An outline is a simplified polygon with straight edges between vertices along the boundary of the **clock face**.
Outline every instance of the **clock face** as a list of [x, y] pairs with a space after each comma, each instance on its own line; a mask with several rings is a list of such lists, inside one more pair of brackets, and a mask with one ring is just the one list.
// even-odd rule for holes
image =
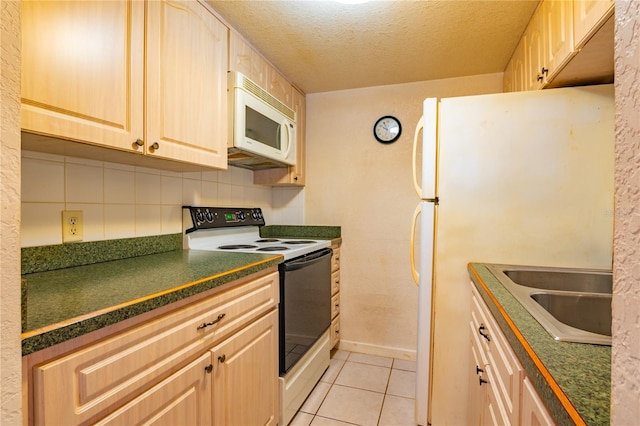
[[402, 128], [400, 123], [398, 119], [392, 116], [385, 116], [377, 120], [374, 126], [373, 131], [375, 137], [379, 142], [384, 143], [391, 143], [396, 141], [400, 137]]

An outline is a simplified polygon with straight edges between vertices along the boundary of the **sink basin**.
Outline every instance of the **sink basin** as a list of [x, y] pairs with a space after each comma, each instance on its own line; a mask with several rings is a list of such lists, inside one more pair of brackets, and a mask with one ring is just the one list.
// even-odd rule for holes
[[611, 310], [612, 276], [611, 271], [561, 268], [525, 267], [506, 265], [487, 265], [489, 270], [522, 305], [556, 340], [574, 342], [607, 345], [611, 345]]
[[504, 270], [504, 274], [515, 283], [520, 285], [539, 289], [581, 292], [590, 292], [612, 294], [612, 276], [610, 272], [597, 271], [585, 272], [577, 270], [569, 271], [552, 270], [546, 269], [541, 270], [521, 269], [516, 269], [512, 270]]
[[602, 335], [611, 336], [611, 327], [612, 323], [611, 314], [611, 295], [564, 294], [543, 292], [539, 293], [532, 293], [530, 297], [541, 306], [555, 318], [564, 324], [586, 331]]

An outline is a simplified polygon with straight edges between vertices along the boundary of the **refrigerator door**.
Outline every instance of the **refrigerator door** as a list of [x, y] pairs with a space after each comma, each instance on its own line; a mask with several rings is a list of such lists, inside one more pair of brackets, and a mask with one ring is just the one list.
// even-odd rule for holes
[[[418, 305], [418, 328], [416, 370], [416, 395], [415, 416], [417, 424], [426, 426], [429, 415], [429, 406], [431, 383], [431, 355], [433, 343], [432, 336], [433, 301], [434, 291], [433, 281], [434, 273], [434, 261], [435, 233], [437, 217], [437, 207], [433, 202], [422, 201], [416, 209], [414, 216], [411, 251], [411, 258], [412, 270], [419, 286]], [[417, 265], [415, 265], [415, 245], [419, 251]], [[416, 240], [416, 234], [417, 224], [419, 227]]]
[[469, 424], [466, 411], [459, 408], [467, 402], [469, 390], [467, 366], [471, 366], [471, 353], [469, 349], [469, 310], [470, 302], [468, 262], [595, 268], [611, 268], [613, 234], [614, 130], [614, 86], [605, 85], [441, 99], [439, 107], [439, 128], [438, 178], [439, 198], [436, 239], [435, 294], [433, 298], [433, 334], [431, 379], [432, 383], [430, 418], [432, 424]]
[[[435, 98], [427, 98], [423, 104], [423, 115], [417, 124], [414, 137], [412, 161], [413, 165], [413, 179], [416, 192], [421, 199], [432, 201], [436, 200], [437, 194], [436, 180], [437, 172], [437, 135], [438, 117], [437, 110], [438, 100]], [[418, 161], [418, 151], [421, 147], [422, 155], [422, 160]], [[419, 135], [422, 129], [422, 140], [420, 140]]]

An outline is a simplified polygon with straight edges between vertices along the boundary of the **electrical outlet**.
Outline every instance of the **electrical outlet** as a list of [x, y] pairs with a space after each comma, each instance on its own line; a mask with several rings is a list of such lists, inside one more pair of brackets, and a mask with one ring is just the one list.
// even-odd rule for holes
[[83, 240], [83, 212], [79, 210], [75, 210], [73, 211], [62, 211], [62, 234], [63, 243], [70, 242], [77, 242]]

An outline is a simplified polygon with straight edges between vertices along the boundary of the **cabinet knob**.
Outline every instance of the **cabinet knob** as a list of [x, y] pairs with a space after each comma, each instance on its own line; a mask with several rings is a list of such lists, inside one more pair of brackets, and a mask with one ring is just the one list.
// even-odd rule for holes
[[205, 372], [207, 373], [211, 373], [213, 369], [213, 365], [211, 364], [205, 367]]
[[547, 74], [549, 70], [544, 67], [541, 68], [541, 73], [543, 74]]
[[484, 372], [484, 370], [480, 368], [478, 367], [480, 366], [476, 366], [476, 374], [478, 374]]
[[224, 363], [226, 359], [226, 355], [224, 353], [223, 355], [218, 357], [218, 362], [220, 363]]
[[141, 147], [144, 146], [144, 141], [142, 139], [138, 138], [134, 143], [136, 145]]
[[479, 385], [482, 386], [482, 384], [488, 383], [489, 382], [485, 380], [481, 377], [479, 377]]
[[159, 148], [159, 144], [156, 142], [155, 142], [151, 145], [151, 149], [156, 150], [160, 149]]

